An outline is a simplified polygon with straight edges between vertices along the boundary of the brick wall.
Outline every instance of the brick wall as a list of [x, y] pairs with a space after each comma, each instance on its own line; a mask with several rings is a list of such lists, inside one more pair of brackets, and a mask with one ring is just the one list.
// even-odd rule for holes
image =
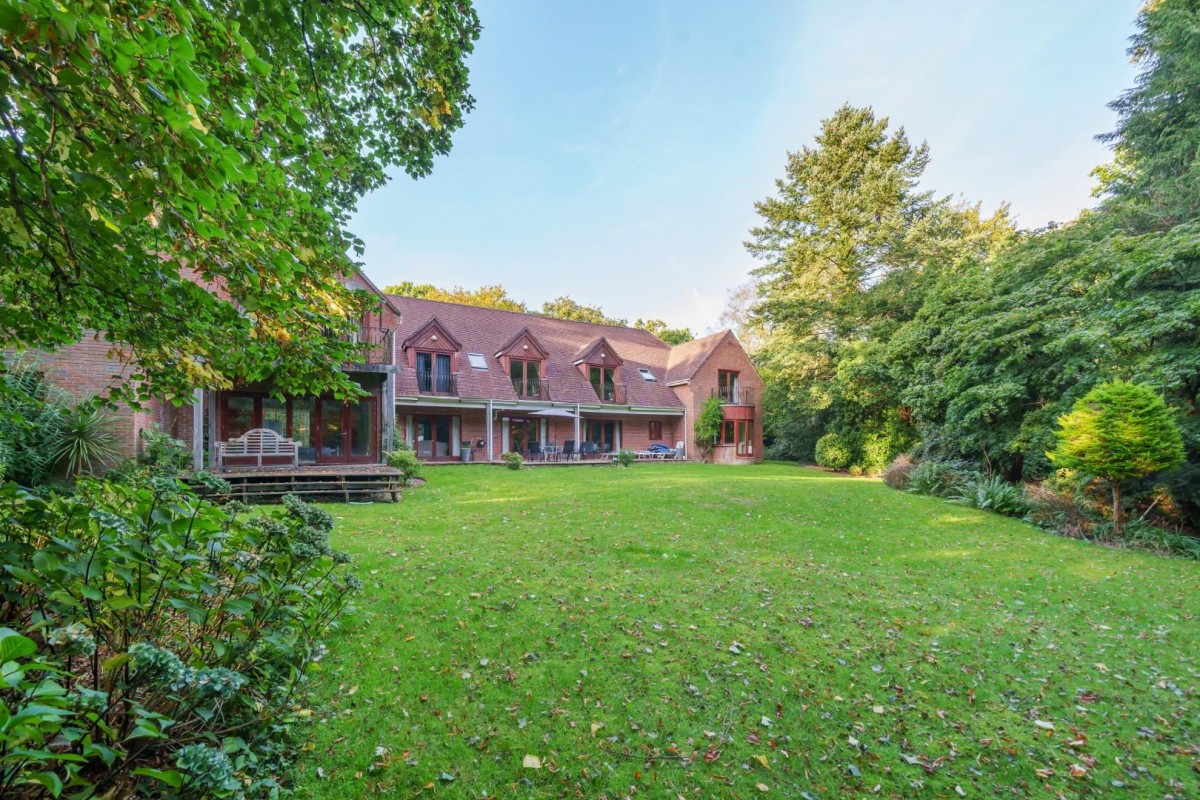
[[[48, 380], [78, 401], [98, 395], [107, 396], [111, 389], [127, 382], [133, 369], [113, 357], [112, 346], [100, 337], [86, 339], [53, 352], [29, 351], [16, 356], [6, 351], [6, 358], [15, 358], [34, 365], [45, 374]], [[118, 452], [122, 458], [136, 457], [139, 449], [139, 431], [145, 427], [158, 424], [169, 430], [174, 410], [166, 403], [156, 399], [146, 402], [139, 411], [122, 404], [108, 412], [112, 431], [117, 443]]]
[[694, 434], [694, 422], [703, 404], [719, 385], [718, 371], [725, 370], [738, 372], [740, 388], [751, 392], [754, 399], [753, 416], [753, 438], [754, 458], [737, 457], [734, 445], [719, 445], [713, 449], [709, 459], [715, 463], [742, 463], [762, 461], [763, 456], [762, 381], [749, 358], [733, 336], [728, 336], [714, 351], [688, 384], [675, 387], [676, 394], [688, 409], [687, 436], [690, 457], [698, 459], [700, 451], [696, 444]]
[[[583, 441], [587, 439], [586, 426], [589, 421], [611, 420], [620, 422], [622, 448], [638, 450], [647, 448], [651, 443], [660, 442], [672, 447], [683, 439], [684, 427], [682, 418], [678, 416], [608, 415], [598, 412], [580, 420]], [[484, 439], [485, 447], [475, 447], [473, 458], [477, 461], [486, 460], [486, 409], [442, 409], [402, 405], [397, 407], [397, 433], [415, 446], [413, 439], [412, 419], [417, 416], [446, 416], [458, 419], [459, 433], [457, 440], [475, 443]], [[549, 418], [544, 421], [545, 441], [555, 441], [560, 447], [574, 438], [574, 420], [567, 418]], [[503, 418], [493, 422], [493, 457], [498, 460], [503, 453]], [[650, 438], [650, 424], [652, 420], [662, 423], [662, 437]], [[451, 455], [442, 460], [455, 460], [459, 456]], [[451, 429], [452, 443], [456, 440]]]

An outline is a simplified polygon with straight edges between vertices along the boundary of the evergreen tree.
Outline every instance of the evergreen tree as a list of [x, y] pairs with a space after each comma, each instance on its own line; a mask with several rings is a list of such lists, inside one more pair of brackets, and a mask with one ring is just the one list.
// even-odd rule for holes
[[[764, 223], [752, 230], [747, 250], [767, 263], [755, 271], [759, 300], [752, 325], [767, 332], [755, 356], [770, 388], [771, 405], [765, 422], [776, 446], [790, 438], [792, 449], [776, 447], [780, 454], [811, 459], [816, 438], [828, 427], [860, 428], [859, 441], [886, 436], [890, 449], [905, 447], [912, 436], [887, 362], [863, 363], [884, 356], [882, 348], [863, 348], [862, 342], [888, 339], [899, 325], [916, 314], [933, 271], [1001, 249], [1016, 237], [1006, 206], [987, 218], [978, 209], [919, 189], [918, 184], [929, 158], [927, 145], [912, 145], [902, 127], [890, 132], [888, 118], [877, 118], [871, 109], [844, 105], [823, 123], [814, 145], [788, 155], [785, 177], [776, 182], [777, 194], [755, 205]], [[839, 377], [839, 364], [846, 356], [860, 362], [852, 380], [869, 378], [876, 386], [851, 386]], [[870, 399], [863, 406], [854, 397]]]
[[1059, 418], [1058, 447], [1049, 456], [1056, 465], [1101, 478], [1110, 484], [1112, 495], [1112, 514], [1116, 536], [1120, 536], [1122, 530], [1121, 481], [1155, 473], [1179, 465], [1185, 458], [1180, 432], [1161, 397], [1147, 386], [1120, 381], [1099, 384], [1076, 402], [1070, 412]]
[[1098, 172], [1106, 191], [1110, 193], [1138, 230], [1163, 229], [1200, 216], [1200, 73], [1200, 4], [1194, 0], [1149, 0], [1138, 15], [1138, 29], [1129, 52], [1133, 61], [1143, 67], [1135, 85], [1110, 105], [1120, 115], [1117, 131], [1098, 137], [1115, 145], [1118, 157], [1116, 163]]

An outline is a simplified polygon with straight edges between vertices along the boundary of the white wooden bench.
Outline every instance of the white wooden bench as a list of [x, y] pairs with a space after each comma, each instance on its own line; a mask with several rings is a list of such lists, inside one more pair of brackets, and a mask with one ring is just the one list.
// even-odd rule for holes
[[228, 458], [255, 458], [257, 466], [262, 467], [264, 457], [289, 457], [293, 466], [298, 466], [300, 443], [285, 437], [272, 430], [264, 428], [256, 428], [248, 431], [241, 436], [226, 442], [217, 442], [218, 465], [223, 469]]

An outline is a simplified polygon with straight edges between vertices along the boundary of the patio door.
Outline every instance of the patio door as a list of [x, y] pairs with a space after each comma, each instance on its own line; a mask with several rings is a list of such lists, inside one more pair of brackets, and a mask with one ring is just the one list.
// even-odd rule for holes
[[415, 416], [413, 420], [415, 449], [418, 457], [425, 460], [436, 459], [444, 459], [453, 455], [453, 417], [444, 415], [431, 415], [429, 416]]
[[587, 441], [597, 444], [598, 453], [613, 452], [617, 449], [618, 443], [617, 439], [618, 431], [616, 421], [592, 421], [587, 424]]
[[376, 456], [376, 431], [375, 398], [365, 398], [353, 403], [326, 397], [320, 400], [318, 407], [318, 421], [319, 439], [317, 457], [318, 463], [365, 463], [373, 461]]
[[527, 453], [530, 442], [540, 442], [540, 420], [533, 420], [522, 418], [511, 418], [510, 423], [510, 452]]

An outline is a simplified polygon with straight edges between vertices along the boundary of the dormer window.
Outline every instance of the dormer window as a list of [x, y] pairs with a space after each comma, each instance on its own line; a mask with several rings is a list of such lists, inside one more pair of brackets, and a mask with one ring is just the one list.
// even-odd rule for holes
[[541, 365], [540, 361], [523, 360], [509, 357], [509, 370], [514, 390], [519, 398], [542, 398]]
[[457, 393], [456, 377], [458, 354], [463, 346], [434, 316], [405, 341], [403, 345], [408, 354], [409, 364], [416, 374], [417, 388], [421, 394], [453, 395]]
[[452, 393], [453, 379], [452, 360], [450, 354], [418, 351], [416, 355], [416, 368], [418, 387], [420, 393], [447, 394]]
[[528, 328], [524, 328], [497, 351], [495, 355], [501, 362], [501, 368], [508, 371], [516, 397], [521, 399], [549, 399], [549, 388], [545, 380], [548, 354]]
[[589, 365], [589, 379], [598, 398], [605, 402], [614, 402], [616, 395], [616, 368], [594, 365]]

